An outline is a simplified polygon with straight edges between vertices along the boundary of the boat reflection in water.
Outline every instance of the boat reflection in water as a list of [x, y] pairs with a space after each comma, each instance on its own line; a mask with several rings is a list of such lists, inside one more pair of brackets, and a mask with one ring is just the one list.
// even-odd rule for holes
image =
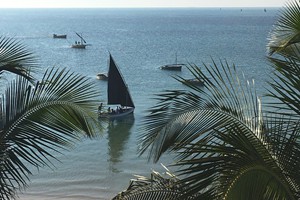
[[109, 170], [113, 172], [119, 172], [116, 166], [118, 163], [122, 161], [123, 152], [124, 152], [130, 135], [132, 131], [131, 129], [132, 129], [134, 122], [134, 115], [126, 115], [128, 116], [118, 119], [110, 120], [108, 126], [107, 132], [108, 146], [108, 154]]

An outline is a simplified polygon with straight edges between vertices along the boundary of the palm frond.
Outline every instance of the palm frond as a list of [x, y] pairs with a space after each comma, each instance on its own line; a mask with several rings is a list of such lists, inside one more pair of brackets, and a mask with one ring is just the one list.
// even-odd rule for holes
[[100, 125], [97, 118], [96, 108], [98, 103], [96, 102], [97, 92], [89, 79], [77, 74], [71, 73], [65, 69], [60, 70], [52, 68], [45, 73], [44, 78], [33, 87], [25, 78], [19, 78], [13, 82], [6, 92], [2, 99], [2, 111], [1, 136], [1, 159], [0, 166], [1, 170], [0, 181], [0, 185], [7, 188], [4, 190], [0, 190], [0, 195], [7, 195], [6, 191], [13, 191], [17, 188], [22, 188], [26, 183], [31, 172], [28, 167], [28, 164], [38, 167], [48, 166], [51, 167], [51, 159], [56, 159], [51, 152], [58, 152], [73, 144], [83, 136], [91, 137], [95, 137], [99, 131]]
[[[282, 127], [284, 121], [273, 122], [270, 124], [265, 124], [262, 130], [265, 140], [258, 139], [250, 129], [244, 128], [239, 124], [229, 124], [222, 129], [215, 129], [205, 135], [198, 141], [190, 144], [181, 150], [177, 159], [178, 161], [175, 165], [181, 168], [176, 175], [186, 177], [181, 180], [181, 184], [187, 184], [186, 195], [192, 195], [198, 191], [201, 191], [201, 195], [210, 195], [210, 198], [215, 199], [223, 198], [230, 199], [298, 199], [299, 191], [299, 179], [295, 172], [298, 173], [300, 169], [298, 164], [299, 156], [299, 149], [296, 138], [299, 138], [299, 132], [296, 127], [292, 128], [290, 126]], [[292, 155], [291, 159], [289, 155]]]
[[[204, 80], [204, 87], [191, 86], [190, 91], [168, 91], [158, 96], [158, 105], [150, 109], [150, 113], [144, 121], [144, 132], [140, 139], [142, 153], [149, 149], [149, 157], [157, 162], [161, 155], [168, 150], [175, 152], [176, 158], [175, 166], [179, 168], [176, 175], [183, 177], [180, 182], [186, 189], [185, 198], [201, 193], [198, 197], [206, 199], [239, 198], [235, 195], [245, 192], [249, 194], [249, 190], [256, 193], [255, 188], [260, 187], [256, 196], [260, 199], [274, 199], [278, 198], [297, 199], [298, 187], [298, 179], [291, 177], [295, 174], [286, 169], [291, 168], [299, 173], [299, 169], [290, 162], [285, 162], [278, 158], [284, 146], [278, 146], [278, 142], [282, 139], [277, 136], [286, 133], [292, 138], [297, 138], [297, 131], [282, 125], [284, 121], [269, 120], [263, 116], [261, 100], [257, 97], [254, 86], [247, 81], [239, 79], [235, 66], [230, 66], [226, 61], [218, 66], [214, 61], [211, 66], [204, 65], [204, 72], [195, 66], [188, 67], [197, 79]], [[299, 152], [295, 141], [288, 147], [294, 155]], [[246, 192], [241, 190], [246, 182], [249, 186]], [[176, 77], [179, 81], [184, 82], [184, 78]], [[281, 145], [287, 144], [282, 140]]]
[[27, 79], [32, 81], [33, 79], [32, 75], [30, 73], [32, 70], [33, 72], [36, 67], [37, 60], [33, 55], [33, 54], [27, 50], [26, 49], [24, 45], [23, 45], [18, 41], [14, 39], [5, 37], [1, 36], [3, 37], [0, 37], [0, 78], [4, 71], [5, 71], [13, 73], [22, 76]]
[[299, 2], [297, 1], [292, 1], [287, 3], [285, 8], [281, 11], [281, 14], [274, 27], [270, 34], [268, 46], [270, 54], [283, 52], [288, 51], [291, 46], [292, 48], [300, 42], [300, 9]]
[[273, 90], [269, 89], [267, 96], [271, 97], [275, 101], [267, 103], [270, 107], [277, 112], [295, 117], [299, 116], [300, 112], [300, 62], [290, 57], [289, 57], [284, 60], [279, 59], [275, 58], [269, 58], [273, 65], [272, 66], [276, 70], [272, 73], [274, 75], [268, 83]]
[[136, 176], [137, 178], [130, 181], [130, 185], [126, 190], [121, 192], [111, 200], [144, 200], [154, 199], [183, 200], [188, 200], [197, 199], [196, 196], [185, 198], [182, 197], [185, 192], [185, 188], [180, 186], [178, 183], [178, 178], [168, 170], [165, 174], [167, 177], [162, 175], [156, 171], [152, 171], [150, 178], [142, 176]]
[[224, 122], [229, 123], [239, 122], [252, 130], [256, 130], [260, 124], [259, 119], [260, 113], [258, 100], [250, 84], [245, 88], [241, 87], [240, 81], [237, 77], [235, 67], [231, 68], [228, 63], [221, 63], [220, 69], [214, 61], [212, 66], [204, 65], [205, 70], [211, 77], [211, 79], [196, 68], [192, 66], [189, 69], [198, 76], [195, 77], [205, 81], [204, 87], [191, 87], [192, 91], [168, 91], [158, 95], [158, 99], [159, 103], [154, 107], [149, 110], [149, 115], [145, 118], [143, 130], [146, 132], [140, 136], [141, 145], [140, 150], [141, 154], [150, 148], [149, 156], [153, 156], [154, 161], [157, 161], [162, 153], [169, 149], [175, 150], [180, 147], [191, 142], [212, 128], [224, 125]]

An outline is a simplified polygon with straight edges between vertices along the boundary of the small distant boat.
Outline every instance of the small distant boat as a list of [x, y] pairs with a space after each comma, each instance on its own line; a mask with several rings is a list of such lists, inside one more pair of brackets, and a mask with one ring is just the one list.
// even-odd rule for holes
[[70, 47], [80, 49], [85, 49], [88, 45], [82, 36], [82, 35], [79, 34], [75, 32], [76, 34], [80, 39], [80, 41], [75, 41], [75, 44], [74, 44]]
[[64, 34], [64, 35], [53, 34], [53, 38], [66, 39], [67, 37], [68, 36]]
[[128, 88], [122, 75], [113, 58], [111, 54], [110, 53], [109, 60], [108, 82], [107, 89], [108, 106], [109, 105], [119, 105], [116, 109], [112, 109], [109, 107], [106, 112], [102, 112], [101, 109], [102, 106], [100, 104], [99, 113], [99, 117], [105, 117], [110, 119], [114, 119], [126, 116], [130, 114], [133, 114], [135, 107]]
[[186, 65], [184, 64], [178, 64], [177, 61], [177, 52], [176, 54], [175, 63], [173, 64], [169, 64], [161, 66], [160, 69], [165, 70], [182, 71], [181, 70], [183, 65], [184, 66]]
[[267, 11], [265, 7], [264, 12], [266, 12]]
[[181, 71], [183, 65], [184, 67], [184, 64], [183, 64], [166, 64], [168, 65], [164, 65], [160, 67], [162, 70], [168, 70]]
[[106, 73], [98, 73], [96, 76], [97, 79], [100, 80], [108, 80], [108, 74]]
[[186, 79], [182, 82], [184, 83], [194, 85], [200, 86], [204, 86], [204, 81], [202, 80], [196, 79], [198, 78], [194, 78], [192, 79]]

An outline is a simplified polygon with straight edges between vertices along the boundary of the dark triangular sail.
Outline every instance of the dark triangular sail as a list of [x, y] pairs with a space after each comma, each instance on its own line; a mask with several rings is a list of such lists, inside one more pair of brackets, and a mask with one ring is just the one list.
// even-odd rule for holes
[[120, 72], [111, 55], [110, 54], [109, 62], [108, 81], [108, 104], [118, 104], [122, 106], [135, 107], [128, 89], [126, 84]]

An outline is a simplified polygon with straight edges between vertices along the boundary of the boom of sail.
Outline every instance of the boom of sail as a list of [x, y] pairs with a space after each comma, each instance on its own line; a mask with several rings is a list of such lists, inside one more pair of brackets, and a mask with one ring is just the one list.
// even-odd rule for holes
[[82, 44], [83, 42], [86, 43], [86, 42], [82, 36], [76, 32], [75, 32], [77, 36], [81, 39], [82, 43], [81, 41]]

